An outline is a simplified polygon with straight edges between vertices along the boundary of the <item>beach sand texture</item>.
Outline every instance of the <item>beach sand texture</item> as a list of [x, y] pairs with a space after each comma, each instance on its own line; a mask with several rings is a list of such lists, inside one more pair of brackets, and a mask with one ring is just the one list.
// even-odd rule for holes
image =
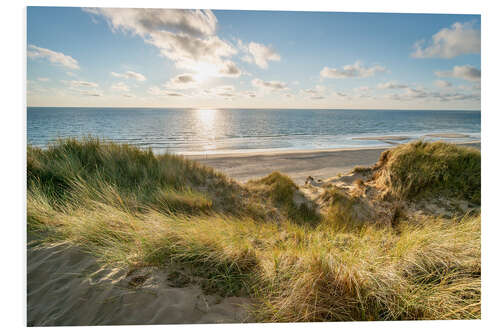
[[245, 307], [249, 305], [249, 300], [241, 297], [232, 297], [224, 298], [213, 295], [205, 295], [197, 285], [188, 285], [184, 287], [176, 287], [167, 279], [169, 272], [168, 268], [158, 269], [148, 268], [140, 269], [131, 273], [126, 270], [101, 268], [93, 256], [83, 252], [77, 247], [65, 245], [57, 245], [52, 247], [28, 248], [28, 301], [27, 305], [28, 315], [27, 320], [28, 326], [121, 325], [224, 323], [238, 323], [245, 322], [248, 315]]

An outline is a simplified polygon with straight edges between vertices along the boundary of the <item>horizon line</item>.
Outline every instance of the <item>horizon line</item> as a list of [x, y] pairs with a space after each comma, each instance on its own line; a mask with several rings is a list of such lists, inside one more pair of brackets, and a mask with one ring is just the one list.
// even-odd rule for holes
[[26, 108], [116, 108], [131, 109], [135, 108], [162, 109], [203, 109], [226, 110], [237, 109], [260, 110], [297, 110], [301, 109], [312, 110], [370, 110], [401, 111], [476, 111], [480, 112], [482, 109], [441, 109], [425, 108], [421, 109], [415, 108], [345, 108], [331, 108], [297, 107], [285, 107], [281, 108], [277, 107], [270, 107], [268, 108], [264, 107], [260, 108], [250, 107], [212, 107], [208, 106], [204, 107], [180, 107], [170, 106], [166, 107], [162, 106], [28, 106], [27, 104]]

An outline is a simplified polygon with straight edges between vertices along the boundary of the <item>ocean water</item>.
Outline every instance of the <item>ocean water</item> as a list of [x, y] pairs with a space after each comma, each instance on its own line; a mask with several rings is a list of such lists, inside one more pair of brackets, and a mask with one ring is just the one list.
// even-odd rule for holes
[[[465, 135], [459, 138], [435, 137], [424, 137], [429, 140], [442, 140], [456, 142], [480, 140], [481, 111], [350, 110], [270, 109], [171, 109], [149, 108], [57, 108], [27, 107], [27, 143], [36, 146], [45, 147], [58, 138], [93, 136], [131, 144], [144, 148], [152, 148], [156, 153], [169, 152], [187, 154], [199, 154], [243, 152], [275, 150], [295, 150], [364, 147], [383, 147], [423, 137], [429, 134], [456, 133]], [[405, 138], [394, 138], [372, 139], [381, 136], [402, 136]]]

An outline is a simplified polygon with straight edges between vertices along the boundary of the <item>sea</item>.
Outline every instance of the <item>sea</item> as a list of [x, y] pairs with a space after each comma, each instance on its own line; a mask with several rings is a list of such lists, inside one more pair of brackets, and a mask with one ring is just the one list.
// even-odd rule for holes
[[126, 143], [146, 149], [151, 148], [155, 153], [202, 154], [305, 150], [317, 150], [338, 148], [385, 147], [417, 139], [446, 141], [458, 143], [481, 140], [481, 111], [425, 110], [376, 110], [302, 109], [185, 109], [163, 108], [139, 108], [27, 107], [27, 144], [44, 148], [55, 142], [59, 138], [80, 138], [90, 136], [122, 143]]

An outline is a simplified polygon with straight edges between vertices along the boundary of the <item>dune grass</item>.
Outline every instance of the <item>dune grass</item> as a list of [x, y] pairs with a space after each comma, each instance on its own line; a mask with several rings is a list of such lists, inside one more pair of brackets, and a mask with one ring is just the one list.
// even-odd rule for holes
[[378, 163], [379, 171], [377, 177], [388, 187], [394, 196], [404, 199], [408, 199], [431, 194], [458, 198], [468, 200], [476, 204], [480, 204], [481, 196], [481, 153], [476, 149], [439, 142], [429, 142], [417, 141], [405, 145], [401, 145], [382, 154]]
[[[103, 264], [125, 267], [160, 266], [176, 263], [190, 268], [192, 273], [201, 278], [203, 290], [210, 293], [247, 296], [255, 298], [254, 320], [266, 322], [426, 319], [480, 319], [480, 216], [469, 216], [459, 220], [430, 218], [420, 221], [403, 221], [395, 228], [365, 224], [356, 228], [348, 228], [295, 203], [297, 186], [286, 176], [276, 173], [245, 185], [237, 184], [210, 169], [172, 155], [156, 155], [128, 146], [102, 142], [90, 138], [84, 141], [68, 140], [59, 142], [45, 150], [28, 147], [28, 232], [43, 236], [45, 242], [68, 242], [81, 247], [99, 258]], [[335, 198], [336, 209], [341, 210], [342, 198]]]

